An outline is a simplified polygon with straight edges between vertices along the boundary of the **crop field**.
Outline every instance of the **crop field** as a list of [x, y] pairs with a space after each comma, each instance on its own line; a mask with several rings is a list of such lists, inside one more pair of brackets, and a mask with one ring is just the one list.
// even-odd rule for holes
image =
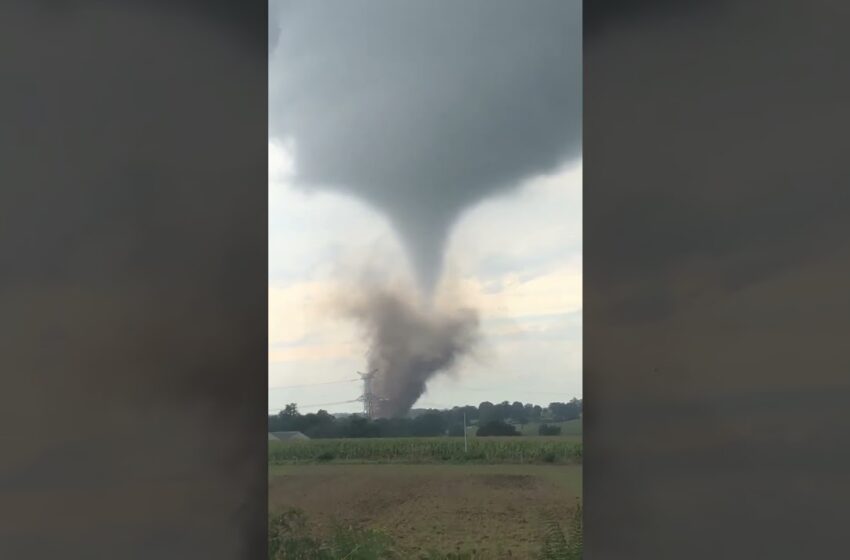
[[293, 509], [301, 511], [310, 522], [310, 530], [317, 538], [329, 538], [340, 526], [381, 531], [402, 549], [399, 557], [415, 559], [430, 551], [445, 555], [462, 552], [475, 559], [538, 559], [545, 540], [548, 520], [569, 520], [581, 498], [581, 447], [580, 434], [561, 437], [532, 437], [528, 436], [468, 438], [468, 452], [464, 452], [464, 438], [317, 439], [291, 443], [269, 442], [269, 508], [271, 515]]
[[335, 526], [351, 526], [379, 530], [390, 536], [402, 550], [401, 557], [415, 560], [430, 551], [446, 554], [464, 552], [472, 557], [491, 560], [540, 558], [541, 543], [545, 540], [547, 519], [568, 519], [581, 497], [581, 466], [569, 464], [335, 464], [270, 465], [269, 474], [269, 502], [270, 514], [296, 507], [306, 515], [318, 535], [331, 534]]
[[576, 464], [581, 462], [582, 446], [579, 438], [521, 437], [468, 438], [468, 450], [464, 450], [463, 437], [417, 438], [319, 439], [291, 443], [269, 442], [269, 462], [273, 465], [313, 462], [437, 463], [534, 464]]

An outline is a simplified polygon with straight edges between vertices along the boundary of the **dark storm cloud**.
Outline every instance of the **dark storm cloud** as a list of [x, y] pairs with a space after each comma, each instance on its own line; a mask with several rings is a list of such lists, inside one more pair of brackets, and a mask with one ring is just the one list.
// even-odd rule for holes
[[271, 57], [270, 135], [293, 140], [297, 183], [306, 188], [331, 188], [352, 192], [386, 212], [407, 248], [424, 292], [431, 292], [441, 273], [443, 249], [453, 223], [463, 211], [484, 198], [517, 186], [523, 179], [551, 171], [580, 152], [581, 78], [581, 3], [577, 1], [539, 0], [524, 2], [497, 0], [402, 2], [372, 0], [365, 2], [285, 2], [280, 4], [278, 40]]
[[279, 38], [280, 30], [279, 17], [280, 19], [280, 7], [282, 4], [282, 0], [270, 0], [268, 4], [268, 16], [267, 20], [268, 30], [268, 47], [269, 55], [273, 51], [277, 44]]

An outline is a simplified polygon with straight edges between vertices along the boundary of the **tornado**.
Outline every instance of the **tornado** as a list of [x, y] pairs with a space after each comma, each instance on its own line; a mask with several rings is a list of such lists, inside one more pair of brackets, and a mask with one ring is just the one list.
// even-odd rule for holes
[[294, 162], [293, 185], [306, 191], [335, 191], [356, 196], [380, 211], [388, 218], [406, 252], [416, 284], [415, 295], [400, 295], [375, 287], [354, 315], [370, 336], [370, 360], [379, 371], [375, 385], [386, 391], [390, 414], [400, 414], [411, 407], [433, 375], [450, 367], [471, 347], [478, 321], [475, 310], [438, 310], [433, 304], [442, 277], [444, 254], [454, 226], [463, 214], [485, 200], [516, 189], [529, 179], [552, 172], [580, 155], [581, 123], [581, 0], [468, 0], [321, 2], [305, 0], [273, 0], [270, 5], [269, 80], [270, 137], [290, 145]]

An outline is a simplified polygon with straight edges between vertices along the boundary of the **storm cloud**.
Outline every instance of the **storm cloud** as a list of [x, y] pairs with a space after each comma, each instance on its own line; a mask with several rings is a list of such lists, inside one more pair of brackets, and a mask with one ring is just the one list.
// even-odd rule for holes
[[372, 0], [358, 3], [274, 2], [270, 17], [276, 18], [277, 26], [270, 24], [270, 136], [290, 143], [296, 163], [294, 183], [305, 189], [329, 189], [353, 193], [387, 214], [404, 244], [422, 291], [429, 296], [440, 279], [443, 251], [453, 224], [464, 211], [484, 199], [518, 186], [525, 179], [552, 171], [580, 153], [581, 83], [581, 2], [553, 0], [399, 2]]

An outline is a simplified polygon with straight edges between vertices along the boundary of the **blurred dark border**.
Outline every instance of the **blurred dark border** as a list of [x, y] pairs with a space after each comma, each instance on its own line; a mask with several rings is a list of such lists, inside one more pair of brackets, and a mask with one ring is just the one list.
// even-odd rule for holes
[[585, 1], [584, 138], [585, 543], [587, 559], [670, 559], [837, 558], [846, 556], [846, 510], [850, 464], [848, 409], [850, 398], [850, 299], [846, 294], [850, 280], [850, 165], [846, 154], [850, 115], [850, 84], [845, 68], [850, 52], [850, 37], [839, 24], [850, 17], [848, 3], [831, 1], [724, 0], [714, 1]]
[[250, 0], [125, 2], [9, 0], [0, 6], [0, 313], [0, 557], [11, 559], [241, 559], [266, 558], [267, 240], [267, 3]]

